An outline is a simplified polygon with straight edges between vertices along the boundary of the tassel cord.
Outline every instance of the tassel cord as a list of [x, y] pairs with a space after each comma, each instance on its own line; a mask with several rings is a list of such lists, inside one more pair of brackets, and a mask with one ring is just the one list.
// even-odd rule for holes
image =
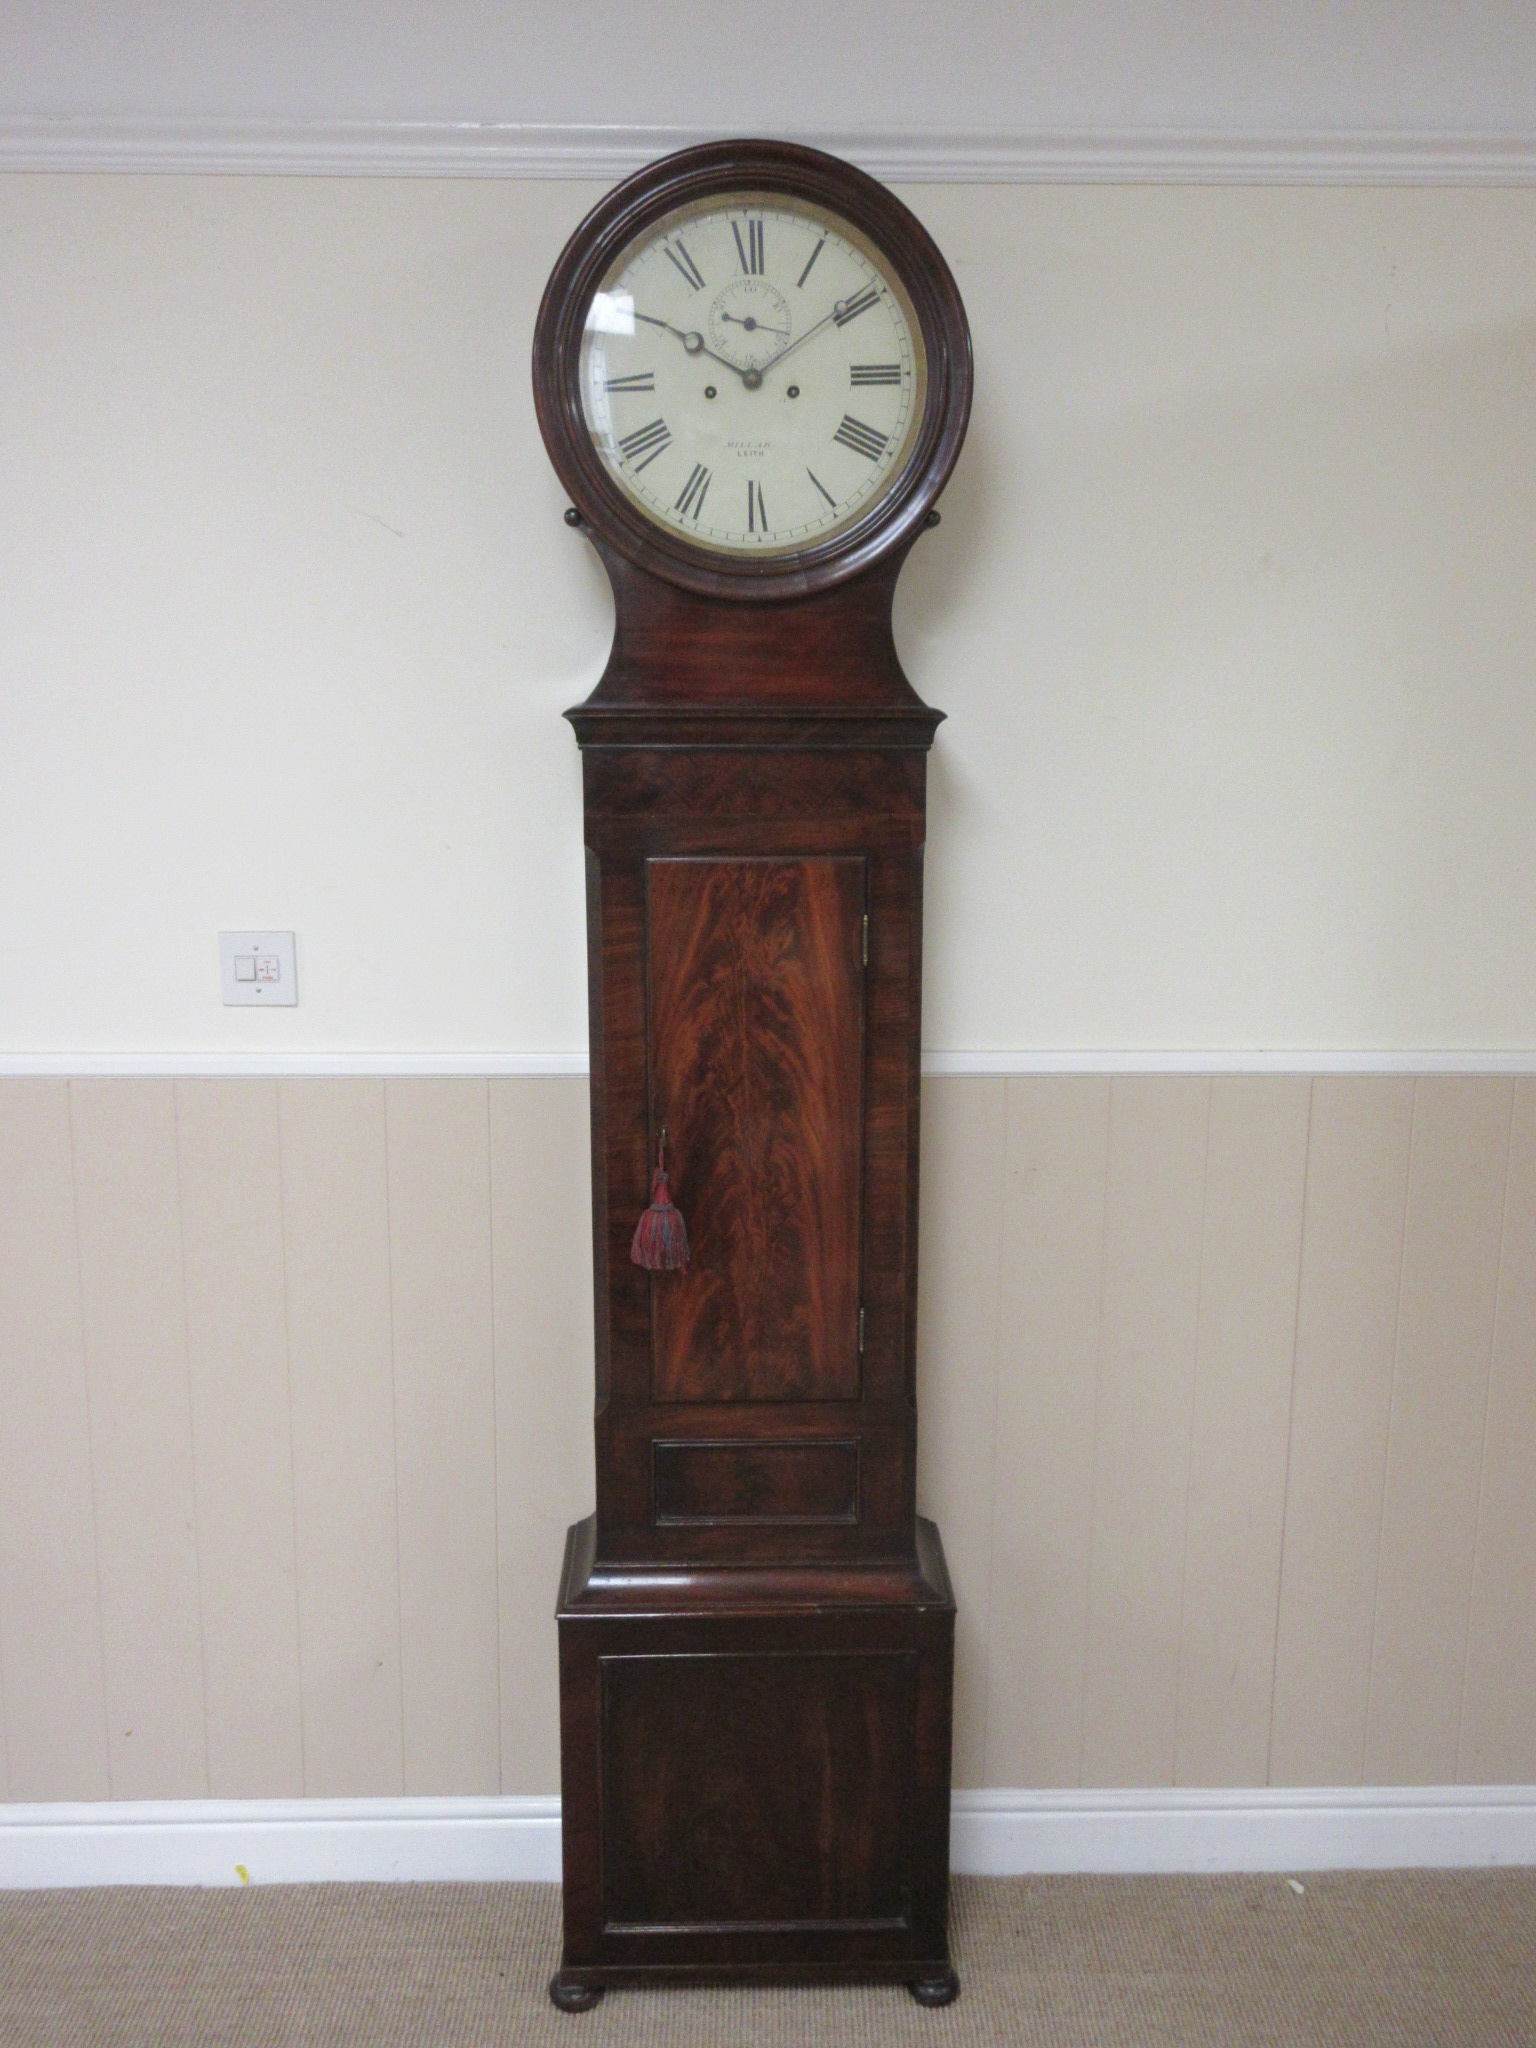
[[671, 1201], [665, 1159], [667, 1133], [664, 1126], [659, 1143], [657, 1163], [652, 1175], [650, 1205], [639, 1219], [632, 1240], [630, 1255], [633, 1263], [649, 1271], [687, 1271], [690, 1259], [688, 1235], [683, 1217]]

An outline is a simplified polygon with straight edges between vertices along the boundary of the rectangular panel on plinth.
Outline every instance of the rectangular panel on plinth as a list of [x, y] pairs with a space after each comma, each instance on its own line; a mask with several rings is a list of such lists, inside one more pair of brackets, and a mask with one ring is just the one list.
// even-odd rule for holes
[[909, 1653], [738, 1653], [610, 1656], [602, 1659], [604, 1903], [609, 1928], [664, 1923], [672, 1927], [780, 1926], [789, 1921], [906, 1923], [905, 1849], [914, 1657]]

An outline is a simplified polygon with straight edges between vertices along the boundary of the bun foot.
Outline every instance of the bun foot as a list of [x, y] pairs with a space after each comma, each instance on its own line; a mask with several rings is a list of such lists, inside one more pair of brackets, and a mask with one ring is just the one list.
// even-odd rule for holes
[[549, 1995], [554, 2005], [564, 2012], [578, 2013], [590, 2010], [600, 2002], [604, 1994], [603, 1987], [583, 1983], [566, 1978], [562, 1972], [557, 1972], [549, 1983]]
[[922, 2006], [933, 2008], [947, 2006], [959, 1996], [960, 1982], [956, 1969], [950, 1967], [943, 1971], [924, 1975], [910, 1980], [907, 1987], [911, 1996]]

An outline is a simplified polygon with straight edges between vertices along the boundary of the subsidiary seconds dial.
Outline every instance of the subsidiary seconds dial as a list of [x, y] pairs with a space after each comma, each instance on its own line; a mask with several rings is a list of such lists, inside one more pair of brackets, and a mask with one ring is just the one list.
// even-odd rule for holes
[[887, 260], [858, 228], [819, 207], [780, 195], [744, 192], [713, 197], [668, 215], [620, 253], [588, 305], [581, 354], [581, 404], [592, 441], [609, 475], [644, 516], [700, 548], [730, 556], [783, 555], [815, 545], [866, 517], [899, 484], [922, 421], [927, 382], [922, 332], [905, 287]]

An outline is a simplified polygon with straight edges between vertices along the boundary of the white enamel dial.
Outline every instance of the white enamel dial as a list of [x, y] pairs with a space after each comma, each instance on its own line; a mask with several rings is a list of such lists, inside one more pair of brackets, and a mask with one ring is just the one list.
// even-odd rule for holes
[[927, 388], [920, 326], [899, 278], [860, 230], [817, 207], [779, 195], [742, 193], [717, 196], [670, 215], [620, 255], [588, 308], [581, 358], [581, 398], [588, 429], [608, 472], [647, 518], [698, 546], [737, 556], [780, 555], [812, 547], [865, 516], [898, 480], [913, 449]]

